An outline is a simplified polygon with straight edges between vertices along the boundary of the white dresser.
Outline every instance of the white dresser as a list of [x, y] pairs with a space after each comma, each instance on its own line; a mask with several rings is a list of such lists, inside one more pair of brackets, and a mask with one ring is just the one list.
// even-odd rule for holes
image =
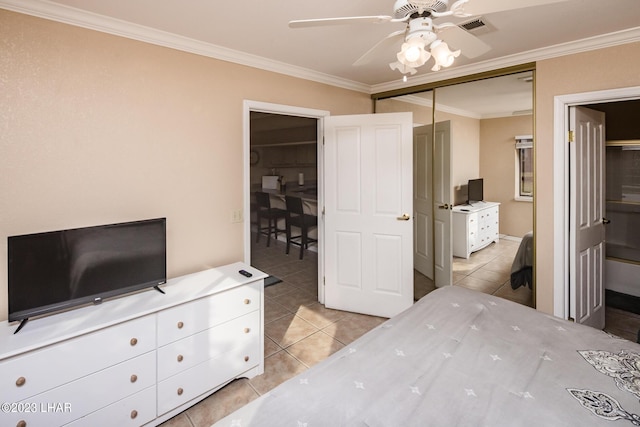
[[470, 254], [487, 246], [491, 243], [499, 239], [499, 203], [495, 202], [474, 202], [473, 205], [461, 205], [455, 206], [452, 210], [453, 255], [457, 257], [469, 258]]
[[[17, 324], [0, 323], [0, 425], [25, 427], [40, 426], [124, 426], [157, 425], [196, 403], [235, 378], [250, 377], [263, 373], [263, 280], [267, 275], [240, 262], [169, 280], [162, 288], [167, 294], [162, 294], [153, 289], [54, 315], [32, 320], [19, 332], [14, 335]], [[238, 274], [241, 268], [253, 274], [250, 279]]]

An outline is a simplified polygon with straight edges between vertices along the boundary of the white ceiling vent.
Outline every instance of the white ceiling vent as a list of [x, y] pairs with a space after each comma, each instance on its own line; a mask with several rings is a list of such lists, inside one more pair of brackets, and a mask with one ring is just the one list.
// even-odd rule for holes
[[480, 34], [484, 34], [492, 31], [495, 29], [492, 25], [487, 22], [484, 17], [478, 17], [465, 22], [458, 24], [459, 27], [467, 31], [476, 35]]

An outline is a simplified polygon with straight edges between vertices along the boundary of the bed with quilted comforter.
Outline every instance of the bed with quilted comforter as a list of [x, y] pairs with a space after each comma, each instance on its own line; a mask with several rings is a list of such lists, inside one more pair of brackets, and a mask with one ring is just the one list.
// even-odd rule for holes
[[218, 422], [215, 426], [331, 427], [340, 426], [589, 426], [596, 425], [625, 426], [640, 425], [640, 345], [592, 328], [559, 319], [507, 300], [454, 286], [436, 290], [420, 300], [411, 308], [379, 326], [317, 365], [284, 383]]

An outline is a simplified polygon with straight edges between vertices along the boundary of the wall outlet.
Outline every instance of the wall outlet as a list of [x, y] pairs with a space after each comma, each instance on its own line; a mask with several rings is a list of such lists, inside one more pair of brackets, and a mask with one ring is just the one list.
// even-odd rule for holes
[[241, 210], [233, 210], [231, 216], [231, 221], [232, 223], [236, 223], [243, 222], [243, 215]]

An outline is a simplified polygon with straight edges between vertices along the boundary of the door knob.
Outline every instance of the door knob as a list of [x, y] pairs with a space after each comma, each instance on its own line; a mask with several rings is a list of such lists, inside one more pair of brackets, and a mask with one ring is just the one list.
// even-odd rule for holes
[[605, 218], [602, 218], [602, 223], [605, 224], [605, 225], [610, 223], [611, 221]]
[[408, 221], [410, 218], [411, 217], [407, 214], [403, 214], [402, 216], [398, 217], [397, 216], [397, 220], [402, 221]]
[[443, 204], [445, 205], [441, 205], [440, 204], [439, 209], [449, 209], [449, 205], [447, 204]]

